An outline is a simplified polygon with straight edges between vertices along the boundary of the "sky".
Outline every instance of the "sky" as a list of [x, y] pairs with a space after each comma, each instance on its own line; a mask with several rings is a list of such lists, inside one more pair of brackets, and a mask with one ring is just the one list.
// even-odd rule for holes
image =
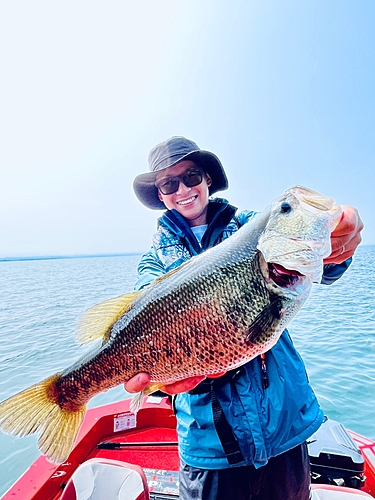
[[373, 215], [375, 120], [375, 3], [371, 0], [229, 0], [72, 1], [21, 1], [0, 3], [0, 257], [54, 256], [132, 253], [148, 251], [160, 212], [143, 208], [131, 189], [135, 176], [148, 170], [148, 153], [155, 145], [174, 135], [184, 135], [220, 157], [230, 181], [230, 190], [219, 194], [241, 209], [261, 210], [274, 198], [293, 185], [303, 185], [332, 197], [339, 203], [357, 206], [364, 223], [363, 244], [375, 244], [375, 221]]

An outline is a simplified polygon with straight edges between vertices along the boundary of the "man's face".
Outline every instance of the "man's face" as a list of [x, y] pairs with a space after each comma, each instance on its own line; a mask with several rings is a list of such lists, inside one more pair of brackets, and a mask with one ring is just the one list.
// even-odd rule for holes
[[[178, 190], [170, 195], [163, 195], [159, 189], [159, 198], [169, 210], [175, 209], [185, 218], [190, 226], [194, 226], [206, 224], [209, 191], [209, 187], [212, 182], [209, 174], [204, 174], [201, 183], [193, 187], [188, 187], [180, 180]], [[157, 175], [156, 180], [159, 184], [161, 180], [165, 180], [171, 177], [179, 176], [192, 169], [200, 169], [192, 160], [185, 160], [165, 170]]]

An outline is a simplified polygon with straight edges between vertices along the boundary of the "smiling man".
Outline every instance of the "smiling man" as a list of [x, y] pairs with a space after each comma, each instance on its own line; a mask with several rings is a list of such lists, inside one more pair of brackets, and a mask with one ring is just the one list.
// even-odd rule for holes
[[176, 165], [168, 168], [167, 171], [157, 174], [155, 184], [158, 189], [158, 197], [169, 210], [177, 210], [186, 220], [190, 227], [194, 227], [206, 224], [208, 205], [209, 191], [212, 181], [208, 173], [204, 172], [197, 164], [190, 160], [183, 160]]
[[[307, 378], [304, 365], [285, 329], [276, 345], [266, 353], [233, 372], [212, 375], [209, 379], [195, 377], [166, 386], [168, 394], [177, 394], [173, 402], [178, 424], [180, 462], [180, 498], [184, 500], [251, 500], [308, 500], [310, 496], [310, 472], [306, 441], [319, 427], [323, 420], [323, 413]], [[211, 195], [228, 187], [227, 177], [220, 161], [215, 154], [200, 149], [194, 142], [182, 137], [174, 137], [154, 147], [149, 156], [150, 172], [138, 176], [134, 182], [135, 193], [143, 204], [152, 209], [168, 209], [158, 221], [158, 232], [154, 235], [151, 249], [142, 258], [138, 268], [137, 291], [198, 254], [228, 238], [256, 214], [249, 211], [239, 212], [223, 198], [212, 199]], [[325, 261], [322, 283], [329, 284], [340, 278], [350, 264], [352, 256], [361, 239], [362, 222], [355, 208], [344, 205], [341, 220], [331, 235], [332, 253]], [[151, 380], [148, 374], [140, 373], [126, 383], [127, 392], [141, 392]]]

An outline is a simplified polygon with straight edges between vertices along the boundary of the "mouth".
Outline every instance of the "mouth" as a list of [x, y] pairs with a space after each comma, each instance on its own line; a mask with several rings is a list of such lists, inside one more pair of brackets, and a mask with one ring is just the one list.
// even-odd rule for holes
[[196, 195], [187, 199], [178, 201], [177, 202], [178, 205], [183, 206], [187, 205], [193, 202], [194, 202], [197, 197], [197, 195]]
[[297, 271], [289, 270], [278, 264], [274, 263], [268, 263], [268, 268], [269, 278], [278, 286], [284, 288], [294, 288], [300, 280], [305, 276]]

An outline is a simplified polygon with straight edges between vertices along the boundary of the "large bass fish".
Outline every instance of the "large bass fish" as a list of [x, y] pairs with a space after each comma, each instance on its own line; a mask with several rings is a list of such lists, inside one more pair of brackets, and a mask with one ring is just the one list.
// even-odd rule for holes
[[49, 460], [60, 463], [66, 460], [71, 450], [85, 414], [87, 402], [96, 394], [123, 383], [139, 372], [149, 372], [152, 381], [146, 392], [150, 393], [162, 385], [190, 377], [224, 372], [244, 364], [272, 347], [308, 296], [312, 282], [320, 282], [323, 268], [323, 258], [330, 254], [330, 234], [340, 218], [341, 212], [333, 200], [303, 187], [292, 187], [231, 237], [219, 245], [192, 259], [142, 291], [107, 301], [87, 311], [78, 325], [77, 342], [86, 343], [101, 338], [100, 344], [64, 372], [57, 374], [6, 400], [0, 406], [0, 427], [5, 432], [23, 436], [40, 431], [39, 447]]

